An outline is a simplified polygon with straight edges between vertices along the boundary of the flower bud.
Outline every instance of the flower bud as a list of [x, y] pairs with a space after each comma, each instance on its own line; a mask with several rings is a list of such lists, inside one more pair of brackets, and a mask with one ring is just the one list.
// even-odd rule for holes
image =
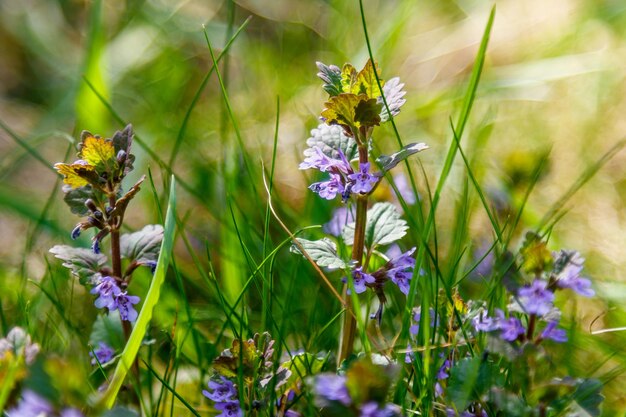
[[95, 203], [92, 199], [87, 199], [84, 204], [90, 211], [94, 212], [98, 209]]

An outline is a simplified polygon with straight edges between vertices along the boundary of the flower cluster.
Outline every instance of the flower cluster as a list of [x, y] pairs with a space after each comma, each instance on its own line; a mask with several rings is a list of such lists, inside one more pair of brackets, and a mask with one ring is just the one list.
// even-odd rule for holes
[[138, 314], [133, 305], [139, 303], [140, 298], [136, 296], [128, 295], [126, 291], [121, 290], [116, 279], [110, 276], [105, 276], [100, 278], [90, 292], [98, 296], [94, 303], [97, 308], [106, 308], [110, 311], [118, 310], [122, 320], [132, 322], [136, 320]]
[[92, 358], [91, 365], [104, 365], [111, 361], [114, 357], [115, 353], [114, 349], [104, 342], [99, 342], [98, 347], [89, 352], [89, 354]]
[[222, 412], [217, 417], [243, 417], [243, 412], [240, 406], [238, 393], [236, 387], [232, 381], [222, 376], [218, 376], [219, 380], [210, 380], [208, 383], [208, 387], [212, 392], [204, 390], [202, 392], [204, 396], [215, 402], [215, 409]]

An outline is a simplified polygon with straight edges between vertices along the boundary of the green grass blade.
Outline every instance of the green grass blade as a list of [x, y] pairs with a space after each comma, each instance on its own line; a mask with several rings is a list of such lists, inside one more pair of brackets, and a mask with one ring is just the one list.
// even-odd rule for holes
[[111, 379], [111, 383], [100, 399], [98, 399], [98, 403], [109, 409], [113, 406], [118, 393], [127, 374], [135, 360], [152, 316], [153, 310], [159, 299], [161, 286], [165, 279], [167, 270], [171, 257], [171, 253], [174, 242], [174, 236], [176, 228], [175, 216], [176, 202], [175, 179], [172, 177], [168, 208], [165, 221], [165, 229], [156, 270], [142, 308], [129, 339], [120, 358], [114, 373]]

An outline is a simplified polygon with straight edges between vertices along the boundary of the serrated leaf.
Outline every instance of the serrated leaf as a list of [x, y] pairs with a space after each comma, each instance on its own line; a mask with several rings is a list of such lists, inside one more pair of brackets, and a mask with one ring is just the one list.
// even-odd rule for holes
[[351, 92], [352, 88], [356, 81], [358, 73], [356, 69], [350, 63], [345, 63], [341, 70], [341, 81], [342, 91], [347, 93]]
[[[365, 242], [368, 247], [372, 247], [375, 245], [387, 245], [403, 237], [406, 233], [408, 226], [405, 220], [401, 219], [397, 209], [390, 203], [385, 202], [381, 203], [377, 203], [367, 211], [367, 220], [365, 234]], [[353, 222], [346, 225], [343, 230], [342, 235], [344, 242], [348, 245], [352, 245], [354, 240], [354, 230], [355, 224]]]
[[[343, 269], [347, 267], [347, 265], [337, 254], [337, 249], [335, 243], [328, 238], [324, 238], [320, 240], [314, 241], [306, 240], [308, 239], [297, 238], [296, 240], [300, 243], [305, 251], [318, 266], [323, 267], [327, 267], [330, 269]], [[302, 254], [300, 249], [297, 245], [292, 245], [291, 250], [294, 253]]]
[[329, 101], [325, 103], [325, 108], [321, 114], [327, 124], [338, 124], [349, 129], [365, 126], [369, 127], [379, 125], [381, 106], [376, 99], [370, 99], [364, 94], [359, 95], [343, 93], [336, 96], [331, 97]]
[[140, 186], [145, 179], [145, 174], [133, 185], [129, 191], [116, 201], [116, 204], [114, 209], [110, 214], [111, 217], [119, 215], [123, 215], [129, 203], [140, 190]]
[[[374, 66], [371, 60], [368, 60], [363, 69], [357, 74], [355, 82], [351, 87], [350, 92], [357, 95], [364, 94], [371, 98], [375, 99], [382, 95], [376, 79], [376, 76]], [[384, 81], [381, 78], [380, 82], [382, 87], [384, 85]], [[381, 75], [376, 64], [376, 69], [379, 76]]]
[[232, 341], [232, 347], [226, 350], [218, 357], [213, 362], [213, 368], [217, 373], [230, 378], [238, 377], [240, 369], [245, 380], [250, 381], [254, 378], [259, 362], [259, 358], [254, 341], [251, 339], [243, 341], [243, 351], [241, 348], [242, 344], [238, 338]]
[[100, 137], [90, 135], [86, 135], [83, 139], [80, 155], [82, 159], [99, 171], [110, 171], [116, 166], [115, 150], [112, 142]]
[[341, 69], [334, 65], [327, 66], [321, 62], [315, 62], [320, 72], [316, 75], [324, 82], [323, 88], [330, 96], [334, 96], [339, 94], [343, 92], [342, 87], [342, 74]]
[[407, 92], [403, 90], [404, 84], [403, 82], [402, 84], [397, 76], [386, 81], [385, 85], [383, 87], [383, 91], [387, 107], [385, 107], [382, 97], [379, 97], [379, 102], [383, 104], [380, 116], [381, 118], [381, 122], [387, 122], [390, 118], [390, 114], [395, 117], [399, 114], [401, 106], [407, 101], [403, 98]]
[[330, 126], [322, 122], [317, 128], [310, 131], [311, 135], [306, 142], [310, 147], [303, 152], [306, 157], [316, 154], [314, 148], [318, 148], [327, 156], [334, 159], [340, 159], [339, 151], [343, 152], [347, 159], [350, 160], [356, 157], [358, 149], [354, 139], [345, 135], [343, 128], [337, 125]]
[[382, 172], [386, 172], [390, 170], [396, 166], [401, 162], [410, 156], [417, 153], [429, 148], [425, 143], [413, 143], [403, 147], [401, 150], [389, 156], [385, 155], [379, 156], [376, 160], [379, 165]]
[[466, 409], [470, 402], [479, 373], [481, 361], [480, 357], [465, 358], [456, 363], [450, 370], [450, 375], [446, 392], [447, 396], [452, 402], [457, 410], [462, 410]]
[[94, 191], [91, 185], [86, 185], [81, 187], [75, 188], [67, 187], [67, 190], [64, 189], [65, 194], [64, 197], [64, 201], [69, 207], [72, 213], [81, 216], [87, 215], [89, 211], [85, 205], [85, 201], [88, 199], [95, 199]]
[[57, 245], [49, 250], [55, 257], [64, 261], [62, 265], [71, 270], [72, 274], [78, 277], [81, 285], [94, 284], [100, 276], [100, 271], [107, 261], [107, 257], [102, 254], [95, 254], [92, 250], [83, 248], [77, 248], [66, 245]]
[[84, 161], [78, 161], [71, 164], [59, 163], [55, 164], [54, 167], [59, 173], [64, 176], [63, 182], [73, 188], [83, 187], [91, 183], [95, 185], [98, 184], [99, 175], [95, 171], [95, 167], [90, 165]]
[[144, 264], [158, 260], [160, 247], [163, 238], [164, 228], [160, 225], [147, 225], [142, 230], [132, 233], [122, 235], [120, 239], [120, 249], [122, 257], [138, 262], [136, 263]]

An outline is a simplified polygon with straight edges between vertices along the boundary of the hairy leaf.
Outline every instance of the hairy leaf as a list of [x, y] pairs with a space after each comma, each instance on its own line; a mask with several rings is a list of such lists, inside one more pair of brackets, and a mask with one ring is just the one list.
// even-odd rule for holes
[[378, 98], [379, 103], [383, 104], [380, 116], [381, 118], [381, 122], [387, 122], [390, 118], [390, 113], [394, 118], [400, 111], [400, 109], [406, 101], [404, 98], [406, 91], [402, 90], [404, 86], [404, 83], [400, 83], [400, 79], [397, 77], [387, 80], [383, 88], [384, 97], [388, 107], [385, 107], [382, 96]]
[[450, 376], [446, 392], [448, 397], [453, 403], [458, 410], [463, 410], [467, 408], [472, 397], [475, 385], [478, 378], [481, 361], [480, 357], [465, 358], [456, 363], [450, 370]]
[[138, 262], [136, 263], [144, 264], [158, 260], [160, 247], [163, 238], [164, 228], [160, 225], [147, 225], [142, 230], [132, 233], [122, 235], [120, 239], [120, 248], [122, 257]]
[[[306, 252], [319, 267], [327, 267], [330, 269], [342, 269], [347, 267], [347, 265], [337, 254], [336, 244], [329, 239], [325, 238], [316, 241], [312, 241], [300, 238], [296, 239], [302, 246]], [[300, 248], [293, 244], [290, 251], [301, 254]]]
[[321, 62], [315, 62], [320, 72], [316, 75], [324, 82], [323, 88], [330, 96], [334, 96], [339, 94], [343, 92], [342, 87], [342, 73], [340, 68], [334, 65], [326, 65]]
[[310, 147], [303, 152], [306, 157], [316, 154], [314, 148], [318, 148], [327, 156], [336, 159], [340, 159], [339, 151], [343, 152], [347, 159], [350, 160], [356, 157], [358, 148], [354, 139], [345, 135], [343, 130], [340, 126], [334, 125], [330, 126], [322, 122], [317, 128], [311, 130], [311, 135], [306, 142]]
[[424, 143], [414, 143], [405, 146], [399, 151], [389, 156], [385, 155], [379, 156], [376, 160], [379, 165], [380, 163], [381, 171], [386, 172], [397, 166], [401, 162], [410, 156], [414, 154], [422, 151], [428, 149], [428, 146]]
[[598, 379], [586, 379], [578, 386], [573, 396], [576, 403], [592, 417], [596, 417], [600, 415], [600, 405], [604, 398], [601, 393], [603, 385]]
[[81, 187], [75, 188], [68, 187], [64, 187], [64, 193], [65, 191], [64, 199], [65, 203], [70, 207], [71, 212], [80, 216], [84, 216], [88, 214], [89, 211], [85, 205], [85, 201], [88, 199], [95, 199], [94, 191], [91, 185], [86, 185]]
[[350, 63], [345, 63], [341, 70], [341, 81], [342, 91], [348, 93], [352, 93], [352, 86], [356, 83], [358, 72]]
[[55, 257], [64, 261], [62, 265], [71, 270], [72, 274], [78, 277], [81, 285], [94, 284], [100, 276], [100, 271], [107, 261], [107, 257], [102, 254], [95, 254], [92, 250], [83, 248], [76, 248], [66, 245], [57, 245], [49, 250]]
[[83, 139], [80, 155], [82, 160], [86, 161], [90, 165], [94, 167], [99, 171], [112, 171], [116, 165], [115, 150], [112, 142], [100, 137], [90, 135], [86, 135]]
[[346, 93], [344, 93], [331, 97], [329, 101], [324, 104], [326, 108], [322, 111], [321, 115], [325, 120], [327, 124], [338, 124], [349, 129], [356, 128], [363, 126], [374, 126], [380, 124], [380, 116], [381, 106], [375, 99], [371, 99], [365, 94], [358, 95]]
[[[368, 60], [363, 69], [357, 74], [355, 82], [351, 87], [350, 92], [354, 94], [364, 94], [371, 98], [375, 99], [382, 95], [376, 79], [375, 67], [371, 60]], [[380, 71], [376, 64], [376, 71], [380, 78]], [[384, 85], [384, 81], [381, 78], [380, 82], [382, 87]]]
[[[385, 202], [381, 203], [377, 203], [367, 211], [367, 220], [365, 234], [365, 242], [368, 247], [372, 247], [376, 245], [387, 245], [401, 238], [405, 235], [408, 228], [406, 221], [400, 218], [400, 215], [394, 205], [390, 203]], [[353, 222], [348, 224], [344, 227], [342, 235], [344, 240], [347, 245], [352, 245], [354, 240], [354, 233], [355, 223]]]
[[95, 171], [95, 167], [90, 165], [84, 161], [77, 161], [71, 164], [58, 163], [53, 166], [60, 174], [64, 176], [64, 183], [73, 188], [83, 187], [90, 183], [96, 185], [98, 184], [99, 176]]
[[243, 340], [243, 350], [240, 339], [235, 339], [232, 343], [232, 347], [222, 352], [213, 362], [213, 367], [216, 372], [224, 376], [232, 378], [237, 376], [240, 369], [243, 373], [244, 379], [248, 382], [252, 381], [256, 375], [257, 368], [260, 363], [255, 343], [253, 339]]
[[114, 210], [110, 214], [110, 216], [123, 215], [127, 207], [130, 202], [139, 191], [141, 183], [145, 180], [145, 174], [135, 183], [127, 193], [117, 200]]

